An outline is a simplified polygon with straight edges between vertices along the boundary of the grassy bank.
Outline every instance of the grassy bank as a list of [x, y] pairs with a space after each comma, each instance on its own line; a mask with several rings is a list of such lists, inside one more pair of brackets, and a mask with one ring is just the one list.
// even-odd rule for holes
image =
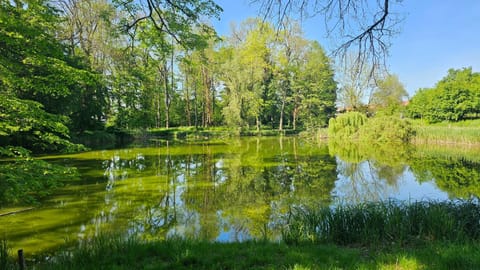
[[432, 124], [428, 124], [420, 120], [412, 121], [416, 134], [413, 140], [417, 143], [434, 144], [480, 144], [480, 119], [478, 120], [472, 120], [456, 122], [445, 122]]
[[[266, 241], [255, 241], [240, 243], [214, 243], [206, 241], [176, 239], [172, 238], [165, 241], [146, 241], [136, 238], [127, 238], [116, 236], [101, 236], [73, 247], [67, 247], [53, 258], [47, 261], [27, 261], [28, 267], [38, 269], [450, 269], [480, 269], [480, 225], [480, 205], [476, 200], [462, 202], [427, 202], [403, 204], [393, 202], [317, 209], [296, 208], [286, 215], [283, 231], [284, 240], [279, 243]], [[3, 242], [0, 246], [0, 269], [14, 269], [12, 254], [6, 259], [6, 248]]]
[[[480, 243], [462, 243], [436, 242], [432, 244], [412, 247], [392, 247], [384, 249], [322, 245], [307, 243], [302, 243], [295, 245], [287, 245], [283, 243], [257, 242], [233, 243], [213, 243], [193, 241], [173, 240], [158, 242], [143, 242], [139, 240], [121, 240], [117, 238], [99, 238], [86, 247], [78, 248], [68, 255], [59, 256], [54, 260], [47, 262], [35, 262], [27, 261], [27, 269], [179, 269], [297, 269], [425, 269], [480, 269]], [[15, 269], [10, 261], [1, 269]]]

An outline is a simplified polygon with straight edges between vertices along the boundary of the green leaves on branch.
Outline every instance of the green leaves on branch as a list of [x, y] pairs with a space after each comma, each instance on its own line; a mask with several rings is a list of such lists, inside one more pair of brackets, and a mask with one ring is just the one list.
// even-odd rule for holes
[[16, 204], [29, 204], [34, 203], [50, 194], [52, 191], [61, 186], [64, 181], [75, 179], [78, 175], [77, 170], [48, 163], [42, 160], [36, 160], [29, 158], [27, 159], [19, 159], [13, 162], [7, 163], [0, 163], [0, 188], [0, 206]]
[[69, 142], [69, 131], [66, 125], [68, 118], [64, 116], [56, 115], [45, 112], [42, 105], [35, 101], [19, 99], [5, 94], [0, 94], [0, 141], [2, 145], [16, 145], [25, 147], [29, 149], [40, 151], [55, 151], [73, 149], [77, 147], [82, 148]]

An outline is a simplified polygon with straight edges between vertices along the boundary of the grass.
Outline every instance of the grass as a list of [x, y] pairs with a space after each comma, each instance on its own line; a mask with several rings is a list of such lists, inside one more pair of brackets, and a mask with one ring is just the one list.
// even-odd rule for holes
[[470, 200], [468, 201], [457, 201], [435, 202], [431, 201], [408, 203], [392, 201], [377, 203], [367, 203], [355, 205], [340, 205], [334, 208], [309, 208], [299, 207], [293, 208], [287, 216], [283, 232], [283, 240], [289, 243], [308, 241], [315, 243], [331, 243], [341, 245], [368, 246], [380, 246], [397, 245], [401, 246], [421, 244], [437, 241], [445, 241], [460, 242], [480, 240], [480, 204], [476, 201]]
[[7, 240], [4, 238], [2, 239], [0, 239], [0, 269], [7, 269], [10, 267], [10, 263], [9, 258], [10, 257], [9, 252], [10, 251], [9, 248]]
[[447, 122], [432, 124], [428, 124], [420, 120], [413, 121], [414, 127], [416, 134], [414, 139], [416, 143], [437, 144], [480, 144], [480, 119], [478, 120], [471, 120], [452, 123], [453, 122]]
[[[395, 202], [362, 204], [354, 206], [343, 205], [332, 208], [309, 209], [297, 207], [290, 212], [284, 225], [284, 242], [255, 241], [236, 243], [214, 243], [206, 241], [173, 238], [163, 241], [145, 241], [137, 238], [105, 235], [97, 237], [72, 248], [67, 248], [49, 260], [28, 261], [26, 265], [38, 269], [449, 269], [480, 269], [480, 207], [477, 200], [457, 202], [421, 202], [408, 204]], [[13, 259], [4, 260], [6, 247], [0, 245], [0, 263], [5, 262], [2, 269], [13, 269]]]
[[27, 263], [27, 267], [38, 269], [214, 269], [354, 269], [476, 269], [480, 268], [480, 244], [471, 242], [462, 244], [457, 243], [439, 242], [429, 245], [413, 247], [393, 247], [385, 249], [372, 249], [347, 247], [306, 242], [295, 245], [288, 245], [284, 243], [260, 242], [228, 243], [215, 243], [174, 239], [158, 242], [146, 242], [137, 240], [103, 236], [70, 252], [65, 253], [47, 262]]

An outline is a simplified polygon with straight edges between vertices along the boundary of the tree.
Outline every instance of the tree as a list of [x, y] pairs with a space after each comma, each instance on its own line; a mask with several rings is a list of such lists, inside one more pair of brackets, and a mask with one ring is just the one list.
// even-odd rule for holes
[[114, 0], [112, 1], [129, 16], [123, 21], [125, 30], [134, 33], [141, 22], [147, 21], [151, 23], [155, 29], [170, 36], [178, 43], [187, 48], [195, 48], [199, 38], [198, 33], [193, 29], [204, 29], [207, 33], [212, 34], [216, 33], [211, 28], [202, 22], [203, 17], [218, 17], [222, 9], [213, 0], [165, 0], [149, 0], [131, 1]]
[[[330, 118], [334, 116], [336, 109], [335, 103], [337, 98], [337, 84], [334, 79], [334, 73], [329, 59], [326, 55], [323, 49], [318, 42], [315, 41], [310, 43], [305, 56], [305, 62], [300, 68], [299, 74], [296, 83], [299, 87], [300, 99], [300, 105], [298, 109], [298, 115], [303, 124], [309, 129], [313, 129], [326, 126]], [[294, 122], [297, 114], [294, 114]]]
[[371, 93], [374, 88], [374, 80], [368, 71], [363, 68], [360, 64], [355, 61], [355, 56], [351, 55], [348, 61], [343, 64], [340, 68], [340, 71], [337, 77], [340, 85], [338, 96], [338, 101], [346, 111], [364, 111], [370, 102]]
[[371, 104], [376, 111], [380, 110], [389, 115], [399, 112], [402, 107], [402, 103], [408, 95], [402, 83], [399, 81], [398, 76], [394, 75], [387, 75], [386, 78], [377, 81], [377, 86], [374, 90], [372, 95], [372, 99]]
[[230, 42], [228, 50], [228, 59], [224, 64], [221, 78], [224, 82], [226, 87], [225, 92], [225, 105], [223, 112], [227, 125], [234, 126], [248, 126], [253, 120], [258, 131], [260, 128], [260, 115], [263, 102], [262, 97], [266, 75], [271, 68], [270, 61], [273, 38], [273, 33], [272, 28], [268, 24], [257, 19], [250, 19], [243, 23], [239, 31], [234, 29], [232, 34], [234, 38]]
[[[16, 1], [14, 6], [11, 2], [0, 2], [0, 94], [2, 98], [2, 123], [8, 130], [3, 132], [8, 142], [35, 150], [58, 150], [69, 145], [68, 140], [69, 129], [64, 126], [68, 124], [79, 131], [99, 125], [102, 114], [103, 97], [100, 91], [102, 83], [96, 73], [65, 55], [62, 45], [55, 39], [54, 32], [55, 26], [58, 20], [55, 10], [44, 1], [28, 2], [28, 6], [22, 1]], [[69, 122], [69, 118], [75, 121]]]
[[418, 118], [423, 118], [430, 122], [449, 121], [458, 121], [470, 118], [478, 118], [480, 111], [480, 73], [473, 72], [471, 68], [466, 68], [458, 70], [449, 69], [447, 76], [437, 83], [435, 87], [431, 89], [422, 89], [413, 96], [408, 107], [408, 111], [411, 117]]
[[284, 18], [290, 15], [296, 14], [303, 18], [313, 17], [322, 14], [325, 22], [326, 30], [328, 35], [339, 40], [340, 44], [334, 52], [345, 60], [349, 60], [349, 52], [356, 52], [355, 63], [363, 70], [369, 68], [366, 72], [371, 76], [375, 75], [375, 70], [383, 65], [385, 56], [388, 55], [389, 44], [389, 40], [397, 31], [396, 27], [401, 20], [398, 14], [392, 12], [394, 5], [402, 1], [382, 0], [377, 1], [349, 0], [280, 0], [276, 1], [266, 0], [254, 0], [251, 2], [256, 2], [260, 4], [260, 9], [263, 13], [264, 17], [269, 17], [276, 19], [278, 27], [281, 27]]

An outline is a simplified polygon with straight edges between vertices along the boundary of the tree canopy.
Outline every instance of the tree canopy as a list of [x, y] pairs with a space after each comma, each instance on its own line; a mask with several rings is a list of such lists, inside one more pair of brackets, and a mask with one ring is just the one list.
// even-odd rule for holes
[[424, 89], [420, 89], [412, 98], [408, 107], [409, 115], [414, 118], [421, 118], [430, 122], [453, 121], [457, 121], [480, 117], [480, 73], [473, 72], [471, 68], [464, 68], [462, 69], [450, 69], [445, 77], [437, 83], [434, 88]]

